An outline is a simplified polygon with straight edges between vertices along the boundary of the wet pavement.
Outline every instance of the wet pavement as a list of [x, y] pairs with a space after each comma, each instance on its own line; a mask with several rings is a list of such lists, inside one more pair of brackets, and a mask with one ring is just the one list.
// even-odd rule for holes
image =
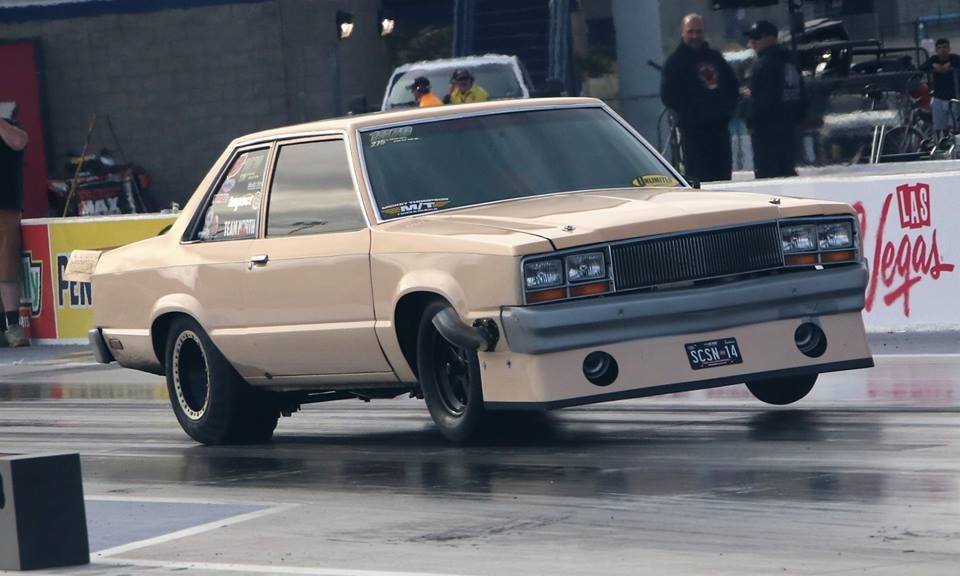
[[423, 403], [409, 399], [312, 405], [282, 421], [271, 444], [242, 447], [202, 447], [182, 434], [169, 408], [162, 378], [93, 364], [80, 348], [23, 352], [0, 350], [0, 452], [80, 452], [94, 557], [91, 566], [48, 572], [116, 575], [179, 572], [222, 575], [259, 573], [375, 576], [421, 574], [886, 574], [953, 575], [960, 564], [960, 358], [950, 339], [876, 342], [877, 368], [822, 376], [811, 396], [788, 408], [762, 405], [740, 386], [569, 409], [514, 423], [494, 443], [470, 448], [451, 447], [433, 428]]

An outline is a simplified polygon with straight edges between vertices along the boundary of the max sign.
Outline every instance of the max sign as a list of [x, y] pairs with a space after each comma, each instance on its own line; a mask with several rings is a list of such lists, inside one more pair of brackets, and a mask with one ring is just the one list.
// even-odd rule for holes
[[911, 295], [923, 283], [937, 282], [946, 274], [955, 272], [955, 264], [947, 260], [940, 247], [937, 228], [934, 224], [935, 207], [931, 188], [927, 183], [897, 185], [895, 192], [887, 194], [883, 199], [878, 215], [871, 214], [863, 201], [854, 202], [854, 206], [859, 216], [864, 246], [864, 254], [870, 261], [870, 278], [866, 294], [866, 311], [870, 312], [879, 306], [896, 308], [908, 319], [911, 314]]

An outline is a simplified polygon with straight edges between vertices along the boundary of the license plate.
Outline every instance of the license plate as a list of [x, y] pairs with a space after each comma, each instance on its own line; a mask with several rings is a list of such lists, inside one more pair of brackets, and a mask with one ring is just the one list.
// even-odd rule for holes
[[715, 340], [685, 344], [688, 360], [692, 369], [697, 370], [701, 369], [742, 363], [742, 356], [735, 338], [723, 338]]

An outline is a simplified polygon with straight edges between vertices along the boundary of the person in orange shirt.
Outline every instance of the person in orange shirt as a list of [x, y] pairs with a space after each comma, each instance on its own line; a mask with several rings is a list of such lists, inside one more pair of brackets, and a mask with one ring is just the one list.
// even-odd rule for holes
[[432, 93], [429, 79], [421, 76], [414, 79], [413, 83], [408, 85], [408, 89], [412, 91], [415, 99], [419, 107], [440, 106], [444, 103]]

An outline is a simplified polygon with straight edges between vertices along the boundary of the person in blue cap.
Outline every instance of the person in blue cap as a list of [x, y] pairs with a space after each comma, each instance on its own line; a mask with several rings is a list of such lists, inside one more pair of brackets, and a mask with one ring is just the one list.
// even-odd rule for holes
[[804, 118], [806, 98], [802, 77], [790, 51], [779, 43], [777, 26], [767, 20], [758, 20], [744, 33], [757, 56], [749, 74], [749, 86], [740, 90], [746, 99], [746, 124], [751, 134], [756, 178], [770, 178], [796, 175], [796, 152], [798, 144], [797, 126]]

